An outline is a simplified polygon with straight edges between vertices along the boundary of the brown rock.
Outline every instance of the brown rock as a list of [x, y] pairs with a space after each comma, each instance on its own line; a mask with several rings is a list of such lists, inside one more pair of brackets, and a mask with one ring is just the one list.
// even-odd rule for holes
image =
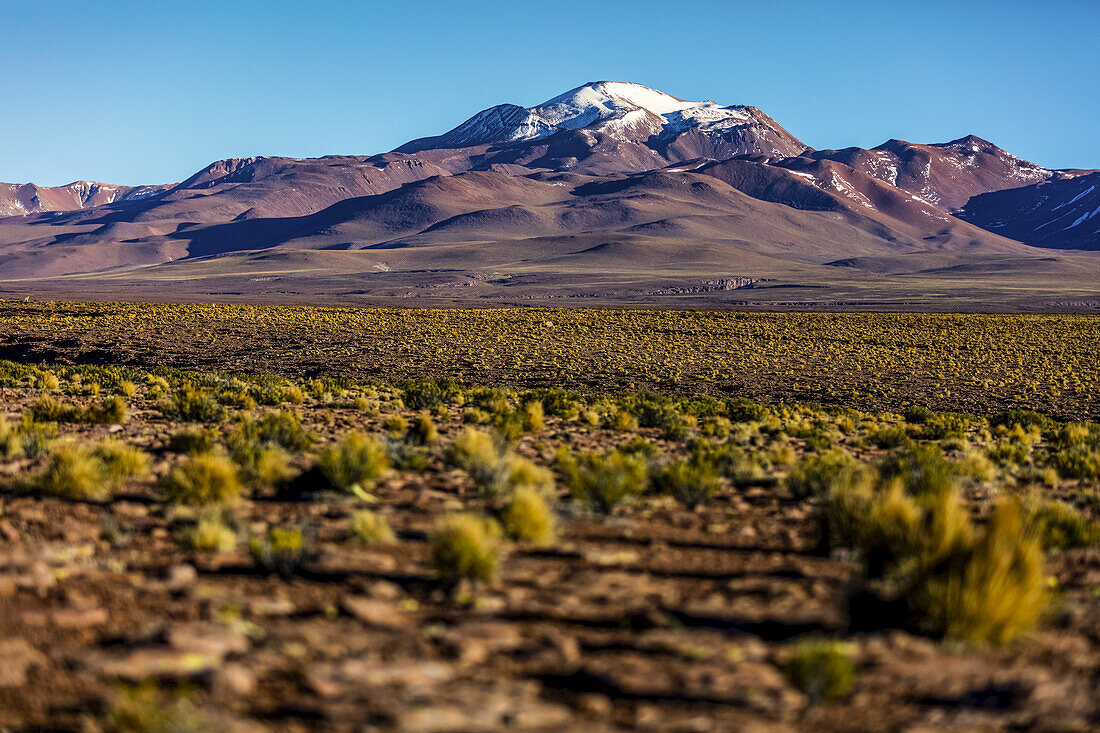
[[186, 564], [177, 564], [169, 567], [166, 572], [165, 585], [166, 589], [172, 592], [179, 592], [190, 588], [196, 581], [198, 577], [197, 571], [192, 565]]
[[215, 672], [210, 685], [215, 690], [225, 690], [228, 694], [240, 697], [246, 697], [254, 694], [257, 684], [255, 675], [244, 664], [230, 663]]
[[4, 660], [0, 666], [0, 688], [7, 688], [20, 687], [25, 684], [27, 672], [33, 667], [45, 664], [46, 660], [45, 656], [23, 639], [19, 638], [0, 639], [0, 660]]
[[381, 628], [397, 629], [410, 628], [416, 621], [409, 615], [400, 610], [392, 603], [363, 596], [349, 596], [342, 599], [341, 606], [345, 612], [366, 624]]

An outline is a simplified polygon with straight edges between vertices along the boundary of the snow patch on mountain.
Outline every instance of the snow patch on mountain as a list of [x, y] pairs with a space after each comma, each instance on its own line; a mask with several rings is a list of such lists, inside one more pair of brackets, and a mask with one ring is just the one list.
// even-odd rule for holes
[[758, 122], [754, 109], [744, 106], [722, 106], [711, 100], [699, 102], [687, 101], [636, 83], [600, 81], [588, 83], [530, 108], [509, 104], [499, 105], [480, 112], [450, 131], [438, 137], [414, 141], [398, 149], [405, 153], [430, 148], [457, 148], [536, 140], [564, 131], [582, 131], [595, 130], [612, 138], [636, 140], [653, 135], [673, 135], [692, 129], [708, 132], [720, 132]]

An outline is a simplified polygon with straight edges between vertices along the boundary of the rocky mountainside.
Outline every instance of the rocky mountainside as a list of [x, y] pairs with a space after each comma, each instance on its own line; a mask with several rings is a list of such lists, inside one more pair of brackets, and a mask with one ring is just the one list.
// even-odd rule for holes
[[[683, 100], [636, 84], [594, 81], [532, 107], [505, 104], [481, 112], [441, 136], [417, 139], [386, 154], [299, 159], [267, 157], [219, 160], [177, 185], [135, 188], [80, 183], [58, 189], [10, 188], [0, 202], [0, 243], [0, 278], [147, 277], [218, 258], [225, 277], [267, 272], [273, 259], [297, 263], [290, 271], [279, 269], [278, 280], [340, 268], [356, 272], [404, 272], [410, 283], [444, 269], [482, 283], [538, 267], [545, 281], [570, 273], [635, 271], [658, 280], [674, 265], [678, 276], [737, 282], [808, 266], [824, 278], [841, 270], [879, 276], [987, 268], [986, 259], [999, 260], [994, 270], [1059, 269], [1087, 272], [1098, 260], [1061, 260], [1031, 246], [1097, 250], [1095, 172], [1045, 170], [974, 136], [931, 146], [892, 140], [872, 149], [812, 150], [755, 107]], [[696, 286], [662, 281], [655, 292], [687, 292]], [[213, 263], [194, 276], [206, 277]]]
[[1100, 174], [1096, 172], [1069, 177], [1061, 177], [1041, 182], [1033, 185], [987, 193], [973, 197], [957, 214], [963, 220], [1010, 238], [1028, 242], [1040, 246], [1054, 248], [1100, 250]]
[[0, 217], [15, 216], [45, 212], [68, 211], [90, 208], [122, 201], [134, 201], [158, 194], [170, 186], [146, 186], [130, 187], [107, 184], [91, 181], [77, 181], [64, 186], [52, 187], [42, 187], [32, 183], [22, 184], [0, 183]]

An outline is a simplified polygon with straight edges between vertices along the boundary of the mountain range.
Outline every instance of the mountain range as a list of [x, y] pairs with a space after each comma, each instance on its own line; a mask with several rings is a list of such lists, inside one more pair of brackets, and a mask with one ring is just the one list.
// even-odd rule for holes
[[630, 82], [592, 82], [529, 108], [506, 103], [483, 111], [441, 135], [413, 140], [386, 154], [305, 159], [259, 157], [218, 160], [179, 184], [129, 187], [83, 181], [55, 188], [0, 183], [0, 293], [101, 297], [234, 299], [259, 301], [521, 303], [582, 298], [587, 302], [944, 307], [1099, 307], [1100, 303], [1100, 171], [1043, 169], [973, 135], [937, 145], [890, 140], [872, 149], [813, 150], [756, 107], [688, 101]]

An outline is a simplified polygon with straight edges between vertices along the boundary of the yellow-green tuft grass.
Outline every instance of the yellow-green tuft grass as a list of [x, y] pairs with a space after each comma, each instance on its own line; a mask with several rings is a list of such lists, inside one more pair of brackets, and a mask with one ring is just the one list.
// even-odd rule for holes
[[169, 438], [168, 449], [174, 452], [188, 454], [203, 453], [213, 451], [220, 435], [216, 429], [199, 426], [192, 426], [183, 428], [173, 433]]
[[466, 429], [448, 446], [445, 456], [447, 462], [466, 471], [479, 483], [490, 480], [501, 457], [501, 451], [494, 437], [488, 433], [480, 430]]
[[499, 525], [492, 519], [478, 515], [462, 513], [449, 515], [439, 520], [429, 537], [431, 559], [436, 572], [442, 580], [449, 581], [469, 580], [475, 582], [490, 582], [496, 574], [500, 559], [500, 545], [501, 531]]
[[544, 408], [541, 402], [535, 401], [524, 404], [523, 411], [523, 428], [525, 432], [535, 432], [541, 430], [544, 425]]
[[523, 486], [514, 491], [503, 513], [503, 525], [508, 536], [517, 541], [539, 547], [549, 546], [554, 542], [556, 535], [556, 519], [553, 511], [542, 494], [533, 488]]
[[641, 494], [648, 482], [648, 468], [645, 460], [635, 455], [624, 453], [618, 450], [612, 450], [602, 453], [574, 454], [566, 449], [558, 453], [558, 465], [564, 481], [576, 499], [601, 514], [609, 514], [619, 505]]
[[654, 478], [654, 484], [659, 491], [671, 496], [689, 508], [694, 509], [704, 503], [718, 492], [720, 485], [720, 478], [718, 470], [712, 461], [702, 456], [694, 456], [690, 458], [671, 461], [660, 468]]
[[39, 491], [43, 494], [71, 500], [104, 501], [113, 495], [113, 483], [108, 477], [103, 462], [88, 447], [71, 444], [60, 444], [53, 448], [46, 466], [41, 472], [29, 479], [29, 488]]
[[439, 432], [429, 412], [425, 410], [419, 413], [411, 424], [406, 435], [407, 440], [412, 443], [419, 445], [424, 445], [436, 442], [439, 438]]
[[189, 456], [170, 470], [161, 480], [161, 492], [167, 502], [196, 506], [219, 505], [232, 504], [240, 498], [242, 489], [236, 466], [227, 456], [219, 453], [205, 453]]
[[174, 392], [164, 401], [158, 405], [158, 410], [166, 417], [191, 422], [220, 422], [226, 419], [227, 412], [224, 406], [220, 404], [214, 396], [206, 392], [200, 391], [188, 386], [184, 386]]
[[285, 577], [293, 576], [306, 554], [306, 540], [302, 527], [276, 528], [270, 529], [266, 534], [252, 538], [249, 543], [249, 551], [255, 563], [262, 568], [276, 572]]
[[836, 699], [842, 697], [848, 693], [856, 681], [857, 673], [853, 657], [853, 648], [851, 644], [829, 640], [807, 640], [796, 644], [788, 651], [786, 660], [783, 665], [783, 671], [792, 685], [807, 695], [812, 702]]
[[116, 395], [98, 403], [92, 403], [80, 416], [81, 421], [98, 424], [122, 424], [129, 420], [129, 411], [126, 401], [120, 396]]
[[903, 623], [930, 635], [977, 643], [1005, 643], [1032, 627], [1044, 606], [1043, 555], [1039, 535], [1024, 521], [1018, 501], [998, 503], [986, 525], [975, 528], [955, 488], [913, 496], [900, 476], [893, 476], [877, 488], [854, 484], [833, 489], [826, 512], [832, 545], [857, 548], [863, 560], [863, 585], [853, 601], [853, 618], [859, 623]]
[[786, 478], [785, 485], [795, 497], [825, 496], [838, 487], [867, 480], [866, 469], [847, 452], [840, 450], [832, 450], [821, 454], [805, 457], [794, 466]]
[[934, 634], [969, 642], [1001, 644], [1010, 641], [1035, 624], [1045, 606], [1044, 559], [1039, 538], [1026, 528], [1018, 502], [1001, 502], [994, 510], [984, 529], [970, 546], [952, 553], [939, 563], [923, 569], [910, 596], [910, 606], [919, 613], [921, 626]]
[[132, 478], [148, 475], [150, 468], [150, 456], [143, 451], [116, 440], [109, 439], [100, 443], [94, 450], [95, 456], [102, 462], [106, 477], [116, 485]]
[[1060, 501], [1047, 501], [1042, 503], [1031, 513], [1030, 521], [1034, 530], [1040, 537], [1044, 548], [1048, 550], [1056, 549], [1060, 550], [1092, 546], [1100, 543], [1100, 524], [1089, 520], [1072, 507]]
[[218, 516], [203, 516], [187, 534], [187, 541], [193, 551], [208, 553], [222, 553], [231, 552], [237, 548], [237, 534]]
[[400, 415], [394, 414], [386, 417], [382, 422], [382, 428], [391, 435], [398, 436], [407, 432], [408, 428], [408, 422], [406, 418]]
[[375, 481], [389, 470], [389, 460], [385, 446], [377, 439], [359, 432], [353, 432], [345, 436], [340, 442], [326, 447], [318, 458], [317, 465], [329, 481], [340, 490], [351, 492], [368, 489]]
[[383, 515], [367, 510], [360, 510], [351, 515], [347, 524], [347, 532], [349, 538], [365, 545], [382, 545], [394, 542], [396, 537], [389, 523]]

